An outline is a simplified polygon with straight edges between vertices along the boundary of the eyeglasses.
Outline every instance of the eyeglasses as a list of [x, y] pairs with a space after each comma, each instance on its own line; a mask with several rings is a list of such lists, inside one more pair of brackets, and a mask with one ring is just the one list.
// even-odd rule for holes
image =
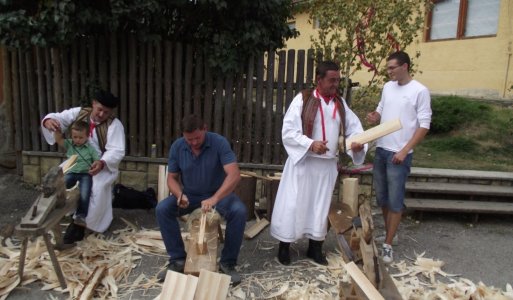
[[399, 67], [403, 65], [404, 63], [399, 65], [393, 66], [389, 66], [387, 67], [387, 71], [392, 71]]

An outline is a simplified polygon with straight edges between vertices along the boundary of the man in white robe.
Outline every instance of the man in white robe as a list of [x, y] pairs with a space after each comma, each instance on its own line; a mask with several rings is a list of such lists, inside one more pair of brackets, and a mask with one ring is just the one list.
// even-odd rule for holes
[[[364, 131], [358, 118], [349, 108], [343, 99], [336, 94], [340, 83], [340, 73], [338, 65], [333, 62], [320, 62], [316, 69], [316, 78], [317, 88], [309, 94], [301, 93], [294, 98], [284, 117], [282, 132], [282, 141], [289, 156], [285, 164], [274, 205], [271, 224], [271, 235], [280, 241], [278, 260], [285, 265], [290, 264], [289, 244], [304, 237], [310, 238], [307, 256], [320, 264], [328, 264], [322, 250], [322, 244], [327, 233], [327, 217], [338, 172], [337, 167], [339, 147], [344, 150], [344, 138]], [[346, 153], [352, 157], [355, 164], [363, 164], [368, 145], [353, 143]], [[309, 111], [303, 107], [307, 100], [314, 104], [314, 108]], [[339, 135], [343, 135], [340, 130], [345, 131], [345, 136], [339, 140]], [[307, 99], [303, 99], [304, 95], [311, 95]], [[306, 126], [309, 121], [311, 127]], [[311, 115], [309, 120], [307, 114]]]
[[[125, 154], [125, 139], [124, 128], [119, 119], [113, 117], [114, 108], [118, 106], [119, 99], [107, 91], [99, 91], [92, 100], [92, 108], [75, 107], [58, 113], [51, 113], [45, 116], [41, 123], [42, 132], [47, 142], [52, 146], [55, 142], [53, 134], [58, 128], [63, 132], [76, 120], [82, 118], [91, 125], [89, 142], [99, 154], [100, 160], [94, 162], [91, 166], [89, 173], [93, 177], [93, 182], [88, 213], [86, 220], [87, 228], [97, 232], [104, 232], [110, 225], [113, 218], [112, 207], [112, 185], [118, 176], [118, 167]], [[70, 244], [83, 239], [84, 235], [84, 227], [71, 223], [67, 229], [64, 238], [64, 242]]]

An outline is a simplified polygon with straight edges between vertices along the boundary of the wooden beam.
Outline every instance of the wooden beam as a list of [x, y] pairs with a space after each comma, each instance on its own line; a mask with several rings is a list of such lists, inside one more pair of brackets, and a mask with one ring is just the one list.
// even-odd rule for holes
[[360, 287], [368, 298], [374, 300], [385, 300], [385, 299], [372, 284], [357, 266], [354, 262], [350, 262], [344, 266], [347, 271], [356, 284]]
[[351, 143], [354, 142], [364, 144], [396, 131], [402, 128], [402, 125], [399, 118], [395, 120], [389, 121], [379, 125], [367, 130], [362, 133], [352, 136], [346, 140], [346, 148], [349, 149], [351, 148]]
[[56, 205], [57, 201], [57, 196], [58, 195], [54, 194], [49, 197], [44, 197], [43, 193], [41, 193], [26, 214], [22, 219], [20, 223], [20, 227], [25, 228], [36, 228], [40, 227], [45, 222], [47, 217]]
[[231, 278], [229, 275], [217, 273], [202, 269], [200, 273], [195, 295], [193, 300], [223, 300], [227, 298]]
[[96, 286], [100, 283], [106, 270], [106, 267], [102, 266], [103, 267], [97, 266], [93, 272], [89, 277], [86, 282], [84, 287], [80, 292], [78, 296], [78, 299], [83, 300], [91, 299], [95, 290]]
[[259, 220], [244, 232], [244, 235], [245, 239], [252, 239], [266, 227], [269, 225], [269, 221], [265, 218], [263, 218]]

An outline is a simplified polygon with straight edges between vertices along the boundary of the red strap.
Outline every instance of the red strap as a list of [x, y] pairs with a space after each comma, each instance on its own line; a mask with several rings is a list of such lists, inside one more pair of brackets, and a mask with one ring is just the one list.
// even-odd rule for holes
[[326, 141], [325, 124], [324, 121], [324, 116], [322, 106], [322, 102], [321, 104], [320, 102], [319, 107], [321, 118], [322, 129], [323, 141]]
[[93, 132], [95, 128], [95, 123], [91, 121], [90, 120], [89, 129], [90, 137], [94, 136], [93, 135]]

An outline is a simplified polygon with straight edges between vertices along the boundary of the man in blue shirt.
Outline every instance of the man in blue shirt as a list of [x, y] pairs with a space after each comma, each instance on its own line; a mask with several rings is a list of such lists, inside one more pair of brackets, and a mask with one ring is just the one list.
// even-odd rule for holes
[[[202, 119], [195, 115], [185, 116], [182, 121], [181, 128], [184, 135], [172, 144], [169, 151], [167, 184], [171, 195], [159, 203], [156, 208], [156, 214], [166, 249], [170, 257], [167, 269], [178, 272], [183, 272], [186, 255], [178, 221], [178, 217], [189, 213], [200, 207], [205, 212], [214, 208], [226, 220], [226, 232], [225, 245], [222, 251], [220, 263], [221, 271], [231, 276], [232, 284], [237, 285], [241, 280], [240, 275], [235, 271], [235, 267], [243, 238], [247, 213], [245, 205], [233, 192], [240, 179], [240, 173], [235, 155], [226, 139], [221, 135], [207, 131], [206, 126]], [[158, 275], [160, 280], [165, 279], [165, 271]]]

